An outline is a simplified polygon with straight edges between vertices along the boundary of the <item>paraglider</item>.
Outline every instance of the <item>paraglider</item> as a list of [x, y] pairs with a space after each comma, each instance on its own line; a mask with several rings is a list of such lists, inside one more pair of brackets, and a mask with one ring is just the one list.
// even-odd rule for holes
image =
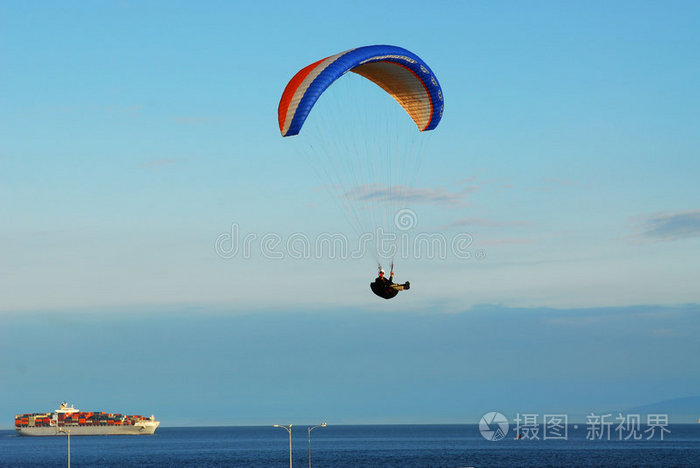
[[392, 264], [390, 275], [388, 279], [385, 277], [385, 273], [380, 264], [379, 273], [374, 282], [370, 283], [370, 288], [376, 295], [385, 299], [390, 299], [394, 297], [401, 291], [410, 289], [410, 282], [408, 281], [402, 284], [397, 284], [393, 282], [394, 273]]
[[[352, 72], [376, 84], [393, 98], [405, 111], [421, 132], [435, 129], [442, 118], [444, 103], [442, 91], [436, 76], [424, 61], [413, 53], [400, 47], [388, 45], [372, 45], [352, 49], [321, 59], [301, 69], [288, 83], [281, 97], [278, 108], [278, 122], [282, 137], [290, 137], [300, 133], [307, 118], [322, 94], [339, 78], [348, 72]], [[380, 265], [379, 275], [371, 285], [372, 291], [377, 295], [386, 299], [394, 298], [400, 290], [409, 290], [410, 283], [397, 284], [393, 282], [393, 257], [391, 276], [386, 278]], [[405, 187], [391, 185], [391, 180], [387, 191], [392, 198], [406, 192]], [[347, 172], [347, 165], [343, 164], [343, 168], [337, 170], [338, 174]], [[378, 188], [376, 184], [366, 184], [362, 187]], [[383, 171], [374, 169], [372, 173], [380, 173]], [[360, 199], [371, 199], [369, 195]], [[352, 191], [345, 191], [346, 197]]]

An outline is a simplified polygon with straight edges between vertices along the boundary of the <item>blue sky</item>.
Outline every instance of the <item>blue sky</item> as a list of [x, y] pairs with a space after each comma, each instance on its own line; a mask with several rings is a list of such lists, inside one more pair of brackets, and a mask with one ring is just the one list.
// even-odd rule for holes
[[[614, 332], [598, 316], [605, 310], [636, 324], [652, 308], [684, 311], [639, 332], [652, 336], [657, 329], [670, 336], [697, 330], [700, 270], [699, 103], [700, 6], [694, 2], [565, 2], [465, 2], [426, 8], [423, 2], [366, 2], [343, 8], [326, 2], [249, 4], [229, 2], [14, 2], [0, 5], [0, 335], [6, 350], [26, 346], [31, 324], [45, 340], [51, 340], [51, 323], [87, 323], [93, 337], [109, 331], [116, 322], [122, 331], [143, 327], [170, 338], [191, 333], [203, 342], [209, 329], [238, 329], [238, 319], [258, 323], [250, 331], [252, 342], [294, 331], [317, 320], [353, 329], [379, 319], [387, 346], [400, 346], [405, 337], [390, 331], [407, 321], [418, 330], [425, 316], [437, 322], [435, 341], [455, 323], [468, 330], [485, 322], [500, 330], [516, 315], [539, 319], [518, 321], [519, 331], [537, 341], [547, 339], [537, 320], [565, 316], [593, 342]], [[373, 259], [292, 258], [272, 259], [261, 256], [259, 239], [268, 233], [286, 241], [296, 233], [314, 239], [321, 233], [354, 234], [335, 197], [289, 140], [280, 138], [276, 118], [277, 103], [286, 83], [299, 68], [326, 56], [358, 45], [393, 43], [421, 55], [440, 79], [446, 103], [443, 121], [427, 140], [411, 206], [418, 224], [412, 234], [470, 235], [469, 258], [405, 258], [398, 265], [398, 279], [410, 279], [414, 288], [391, 302], [376, 301], [367, 288], [376, 267]], [[671, 372], [673, 377], [658, 390], [639, 391], [644, 372], [619, 382], [609, 395], [589, 404], [614, 405], [628, 385], [641, 393], [629, 405], [700, 393], [686, 366], [671, 355], [697, 356], [698, 345], [689, 339], [654, 342], [669, 358], [649, 364], [648, 373]], [[37, 374], [55, 365], [46, 354], [30, 353], [23, 365], [15, 365], [4, 350], [1, 370], [11, 378], [0, 385], [0, 394], [28, 411], [48, 409], [59, 396], [47, 387], [29, 400], [22, 389]], [[234, 225], [241, 235], [257, 235], [252, 255], [224, 258], [216, 252], [217, 239], [231, 234]], [[566, 376], [568, 386], [630, 368], [635, 352], [617, 360], [598, 359], [579, 376]], [[377, 418], [390, 422], [453, 420], [423, 402], [413, 414], [407, 405]], [[457, 363], [438, 356], [412, 366], [416, 383], [428, 387], [435, 367], [444, 374]], [[319, 376], [305, 375], [307, 349], [290, 340], [290, 364], [323, 391], [335, 388]], [[608, 355], [641, 347], [638, 335], [624, 334], [606, 343]], [[115, 351], [101, 356], [104, 368], [136, 365], [140, 357]], [[550, 355], [543, 352], [537, 361], [514, 371], [498, 385], [509, 389]], [[328, 402], [323, 410], [351, 423], [374, 420]], [[449, 341], [461, 357], [484, 351], [479, 340]], [[181, 386], [168, 397], [170, 408], [186, 399], [197, 399], [198, 389]], [[364, 358], [345, 357], [338, 370], [352, 378]], [[250, 399], [251, 408], [260, 408], [283, 393], [280, 388]], [[408, 392], [409, 380], [382, 380], [384, 392]], [[540, 395], [555, 391], [534, 384], [524, 393], [537, 408]], [[165, 352], [144, 361], [173, 370], [177, 366]], [[223, 347], [216, 363], [226, 366], [225, 353], [246, 353], [246, 346]], [[506, 355], [518, 354], [526, 343], [506, 339]], [[92, 358], [71, 354], [73, 366], [90, 368]], [[253, 413], [228, 422], [269, 422]], [[488, 361], [493, 374], [503, 375], [503, 359]], [[75, 405], [103, 405], [88, 392]], [[551, 358], [551, 374], [568, 367], [563, 359]], [[212, 353], [204, 345], [189, 350], [202, 360]], [[227, 396], [209, 389], [211, 403], [224, 404]], [[251, 371], [247, 379], [266, 383], [269, 375]], [[169, 384], [168, 375], [154, 374], [153, 386]], [[465, 379], [444, 391], [473, 387]], [[104, 404], [119, 401], [120, 384]], [[372, 399], [368, 394], [352, 403], [358, 407]], [[314, 412], [304, 405], [295, 418]], [[504, 407], [518, 406], [504, 395]], [[319, 121], [333, 114], [318, 110]], [[478, 404], [464, 414], [483, 410]]]
[[[580, 309], [509, 309], [497, 306], [480, 306], [462, 314], [406, 313], [378, 313], [341, 308], [325, 314], [292, 309], [264, 313], [233, 308], [138, 308], [128, 317], [121, 311], [86, 311], [5, 316], [0, 351], [6, 397], [0, 403], [5, 428], [15, 412], [50, 411], [56, 399], [69, 398], [81, 409], [90, 410], [111, 406], [114, 410], [154, 414], [166, 425], [312, 423], [319, 420], [335, 424], [398, 423], [476, 423], [487, 411], [499, 411], [513, 418], [518, 413], [568, 414], [572, 421], [584, 421], [586, 414], [625, 410], [680, 396], [696, 395], [700, 378], [695, 370], [700, 364], [697, 348], [699, 306], [693, 306]], [[694, 422], [697, 415], [687, 414], [670, 422]]]

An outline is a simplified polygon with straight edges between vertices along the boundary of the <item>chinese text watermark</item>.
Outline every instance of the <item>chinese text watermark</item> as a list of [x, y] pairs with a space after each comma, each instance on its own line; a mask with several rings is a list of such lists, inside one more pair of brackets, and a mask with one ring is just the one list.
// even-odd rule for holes
[[[645, 418], [638, 414], [607, 413], [603, 414], [590, 413], [586, 418], [585, 426], [586, 430], [585, 439], [591, 441], [615, 441], [664, 440], [664, 434], [670, 434], [668, 414], [647, 414]], [[514, 419], [513, 440], [568, 440], [570, 426], [567, 414], [517, 413]], [[489, 412], [482, 417], [479, 424], [480, 433], [486, 440], [495, 441], [504, 439], [508, 432], [510, 425], [505, 416], [497, 412]], [[573, 428], [578, 429], [579, 425], [574, 423]]]

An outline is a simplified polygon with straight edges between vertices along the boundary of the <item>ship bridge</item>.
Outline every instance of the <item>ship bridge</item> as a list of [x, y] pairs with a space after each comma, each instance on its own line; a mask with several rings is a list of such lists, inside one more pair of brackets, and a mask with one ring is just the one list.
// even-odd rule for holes
[[66, 402], [62, 402], [59, 407], [55, 412], [58, 413], [74, 413], [79, 412], [79, 409], [75, 409], [73, 405], [72, 404], [69, 408]]

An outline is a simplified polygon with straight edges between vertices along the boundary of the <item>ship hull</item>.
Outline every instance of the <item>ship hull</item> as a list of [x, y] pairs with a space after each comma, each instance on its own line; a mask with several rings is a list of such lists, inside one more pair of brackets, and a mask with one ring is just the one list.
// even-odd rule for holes
[[[117, 426], [64, 426], [60, 428], [63, 431], [70, 430], [70, 435], [75, 436], [117, 435], [153, 435], [159, 424], [157, 421], [153, 422], [148, 421], [144, 424]], [[66, 436], [66, 432], [59, 432], [57, 427], [22, 427], [16, 429], [17, 434], [21, 436]]]

